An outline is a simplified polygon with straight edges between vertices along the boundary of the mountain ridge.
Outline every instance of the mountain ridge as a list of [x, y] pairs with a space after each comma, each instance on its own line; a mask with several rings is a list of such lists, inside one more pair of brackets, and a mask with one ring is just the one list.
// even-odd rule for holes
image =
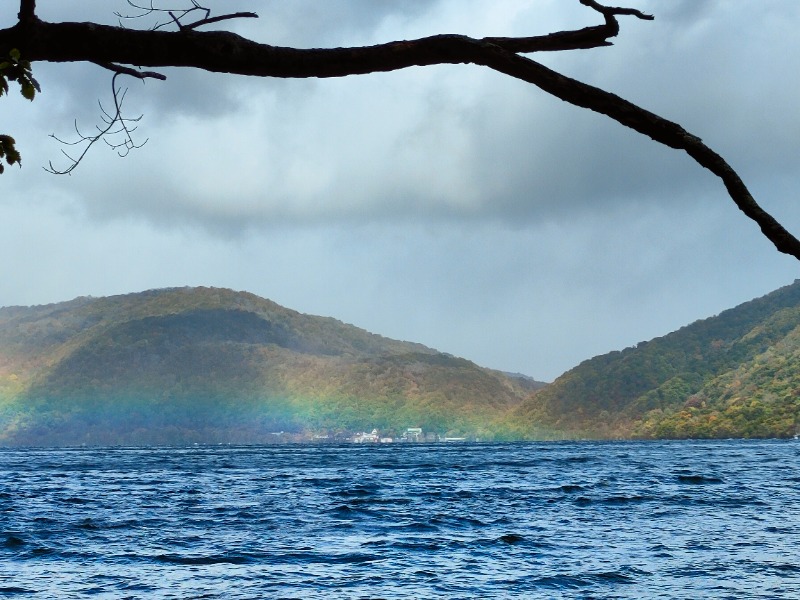
[[168, 288], [101, 298], [80, 297], [64, 303], [0, 309], [0, 444], [157, 443], [207, 441], [266, 442], [273, 431], [287, 431], [298, 435], [377, 428], [392, 431], [421, 426], [431, 431], [493, 435], [500, 415], [527, 395], [531, 384], [413, 342], [395, 341], [329, 317], [308, 316], [254, 295], [220, 288]]

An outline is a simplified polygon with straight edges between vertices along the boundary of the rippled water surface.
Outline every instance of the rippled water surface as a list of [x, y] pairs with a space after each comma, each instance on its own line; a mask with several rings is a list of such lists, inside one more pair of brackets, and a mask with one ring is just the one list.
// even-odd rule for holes
[[800, 442], [727, 441], [719, 442], [488, 444], [146, 448], [100, 448], [0, 450], [0, 596], [39, 598], [577, 598], [585, 599], [682, 598], [800, 598]]

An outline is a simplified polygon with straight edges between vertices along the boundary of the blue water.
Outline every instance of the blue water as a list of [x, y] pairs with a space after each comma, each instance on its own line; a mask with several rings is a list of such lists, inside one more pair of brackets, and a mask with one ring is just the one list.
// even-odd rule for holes
[[34, 449], [0, 450], [0, 596], [35, 598], [521, 598], [629, 599], [650, 598], [800, 598], [800, 443], [793, 441], [725, 441], [721, 442], [578, 443], [433, 445]]

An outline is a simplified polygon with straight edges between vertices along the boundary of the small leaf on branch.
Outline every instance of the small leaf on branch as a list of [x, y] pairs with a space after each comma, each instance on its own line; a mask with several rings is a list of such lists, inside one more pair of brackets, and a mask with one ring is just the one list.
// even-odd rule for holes
[[27, 81], [22, 84], [21, 89], [22, 96], [31, 101], [34, 99], [36, 91], [34, 85], [30, 82]]
[[[8, 165], [19, 164], [21, 167], [21, 157], [15, 146], [15, 142], [14, 138], [8, 135], [0, 135], [0, 158], [4, 158]], [[0, 174], [4, 173], [4, 166], [0, 162]]]

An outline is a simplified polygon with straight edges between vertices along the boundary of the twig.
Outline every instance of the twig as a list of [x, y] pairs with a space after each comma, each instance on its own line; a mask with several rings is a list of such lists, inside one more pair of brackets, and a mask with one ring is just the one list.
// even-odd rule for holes
[[92, 61], [97, 65], [109, 70], [117, 74], [122, 74], [138, 78], [143, 80], [147, 78], [152, 78], [160, 80], [166, 80], [166, 76], [160, 73], [152, 71], [141, 71], [121, 65], [113, 63]]
[[[150, 1], [149, 6], [137, 4], [131, 0], [127, 0], [130, 6], [142, 12], [136, 15], [124, 15], [118, 11], [114, 13], [118, 18], [127, 20], [142, 18], [154, 14], [169, 14], [170, 20], [163, 22], [157, 22], [153, 29], [159, 29], [171, 24], [176, 25], [180, 31], [192, 30], [205, 25], [238, 18], [259, 18], [255, 12], [240, 12], [211, 17], [211, 9], [202, 6], [195, 0], [189, 0], [192, 6], [188, 8], [157, 8], [152, 0]], [[188, 15], [197, 11], [204, 13], [204, 17], [187, 25], [182, 22]]]
[[[67, 146], [77, 146], [86, 142], [86, 145], [78, 156], [74, 157], [62, 149], [62, 154], [72, 163], [65, 169], [56, 169], [52, 162], [49, 162], [49, 167], [43, 167], [48, 173], [61, 175], [70, 174], [78, 166], [93, 145], [102, 139], [105, 143], [121, 157], [126, 156], [131, 150], [142, 147], [148, 140], [138, 144], [133, 141], [132, 133], [137, 129], [129, 124], [140, 122], [142, 115], [135, 118], [126, 118], [122, 116], [122, 106], [128, 88], [122, 90], [116, 86], [116, 78], [120, 75], [130, 74], [121, 70], [115, 73], [112, 78], [112, 93], [114, 105], [114, 112], [110, 113], [99, 103], [102, 121], [106, 123], [104, 127], [96, 126], [97, 134], [93, 135], [87, 135], [81, 132], [76, 121], [74, 127], [79, 139], [72, 142], [63, 140], [51, 133], [50, 137]], [[114, 136], [122, 134], [122, 140], [117, 143], [108, 141], [107, 136]], [[155, 78], [166, 78], [162, 76]]]

